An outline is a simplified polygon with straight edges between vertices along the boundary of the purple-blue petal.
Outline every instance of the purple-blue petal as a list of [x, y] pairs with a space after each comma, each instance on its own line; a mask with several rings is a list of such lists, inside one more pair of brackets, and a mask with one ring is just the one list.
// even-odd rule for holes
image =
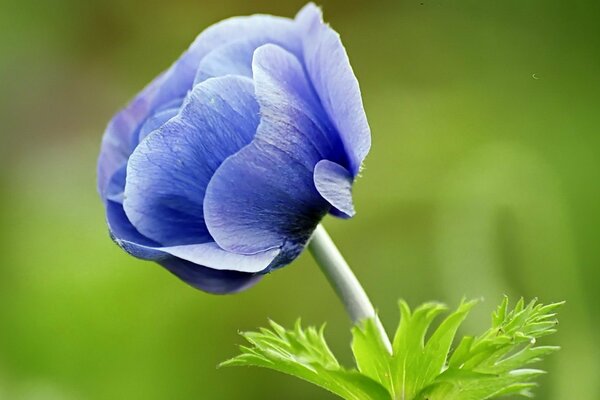
[[165, 268], [185, 282], [194, 287], [203, 291], [215, 294], [230, 294], [239, 292], [248, 289], [259, 281], [263, 275], [227, 270], [218, 270], [205, 267], [174, 257], [170, 257], [159, 262]]
[[165, 75], [161, 74], [130, 102], [125, 108], [115, 115], [109, 123], [103, 136], [97, 168], [97, 189], [104, 201], [106, 197], [106, 189], [114, 173], [120, 169], [126, 164], [132, 149], [131, 144], [133, 138], [140, 126], [148, 117], [155, 106], [155, 102], [160, 88], [163, 84], [165, 80]]
[[256, 273], [263, 271], [268, 268], [273, 261], [280, 253], [279, 249], [272, 249], [267, 251], [249, 255], [239, 254], [226, 251], [221, 248], [214, 242], [209, 242], [200, 244], [176, 246], [164, 247], [161, 250], [179, 258], [201, 265], [205, 265], [218, 270], [233, 270], [241, 272]]
[[[284, 35], [297, 29], [291, 19], [266, 15], [251, 15], [253, 16], [235, 17], [224, 20], [211, 26], [200, 33], [190, 47], [170, 69], [167, 73], [166, 83], [161, 90], [159, 97], [164, 98], [173, 98], [182, 96], [193, 87], [198, 67], [202, 59], [215, 49], [243, 39], [263, 36], [272, 32]], [[295, 43], [290, 43], [289, 46], [300, 50], [302, 46], [299, 40]]]
[[273, 249], [281, 249], [285, 253], [290, 253], [290, 258], [297, 256], [320, 220], [330, 207], [315, 189], [311, 171], [280, 149], [257, 139], [224, 162], [214, 175], [207, 188], [204, 205], [205, 221], [213, 238], [220, 247], [228, 251], [243, 254], [252, 254]]
[[252, 81], [242, 77], [228, 76], [208, 80], [196, 86], [190, 94], [178, 115], [153, 132], [139, 145], [131, 156], [128, 164], [125, 191], [124, 209], [129, 219], [139, 232], [165, 246], [203, 243], [212, 241], [204, 222], [203, 204], [206, 187], [214, 172], [224, 160], [250, 142], [255, 134], [258, 123], [258, 106], [254, 98]]
[[359, 85], [354, 74], [344, 47], [337, 32], [323, 22], [321, 10], [311, 2], [299, 12], [296, 18], [303, 40], [305, 66], [323, 106], [341, 137], [350, 162], [350, 172], [355, 176], [359, 173], [360, 167], [370, 148], [371, 140], [370, 130], [364, 110]]
[[354, 216], [355, 212], [352, 200], [352, 188], [353, 178], [350, 172], [345, 168], [338, 164], [328, 160], [321, 160], [316, 164], [314, 172], [314, 182], [317, 189], [323, 198], [329, 202], [334, 209], [332, 209], [334, 215], [344, 218], [350, 218]]
[[269, 43], [279, 45], [292, 53], [297, 57], [302, 58], [303, 52], [302, 42], [298, 33], [297, 27], [292, 20], [287, 20], [286, 22], [277, 26], [273, 26], [244, 38], [226, 44], [215, 49], [206, 55], [202, 60], [199, 65], [194, 84], [196, 84], [211, 77], [223, 76], [230, 74], [252, 77], [252, 64], [253, 54], [256, 49], [261, 46]]
[[135, 257], [148, 260], [159, 260], [167, 257], [167, 254], [159, 250], [160, 244], [144, 236], [132, 225], [124, 211], [122, 204], [111, 201], [106, 201], [106, 216], [110, 234], [113, 240], [123, 249]]
[[[163, 247], [140, 234], [129, 221], [123, 210], [121, 204], [107, 201], [107, 220], [111, 236], [116, 243], [131, 255], [142, 259], [156, 261], [185, 282], [196, 288], [208, 292], [218, 294], [235, 293], [250, 287], [260, 279], [260, 275], [236, 270], [240, 264], [248, 271], [260, 271], [266, 268], [278, 254], [272, 252], [268, 254], [259, 254], [242, 259], [237, 255], [227, 255], [223, 250], [219, 251], [214, 243], [203, 245], [202, 249], [198, 248], [191, 250]], [[178, 258], [171, 253], [179, 254], [186, 257]]]
[[196, 75], [194, 84], [197, 84], [209, 78], [227, 75], [238, 75], [252, 78], [252, 68], [251, 63], [254, 50], [265, 42], [250, 39], [246, 39], [227, 44], [216, 49], [203, 58], [199, 65]]
[[326, 158], [344, 162], [344, 153], [341, 141], [331, 125], [308, 81], [301, 63], [293, 54], [276, 45], [267, 44], [254, 51], [253, 72], [256, 96], [261, 108], [261, 125], [258, 135], [264, 142], [273, 144], [312, 170], [318, 160]]
[[260, 104], [261, 121], [255, 138], [248, 146], [226, 160], [216, 171], [207, 188], [204, 204], [205, 220], [211, 235], [221, 248], [237, 253], [250, 254], [276, 248], [282, 249], [282, 263], [288, 262], [300, 252], [316, 226], [330, 206], [317, 191], [313, 179], [313, 169], [317, 163], [332, 147], [321, 128], [323, 121], [318, 118], [318, 111], [312, 98], [300, 64], [292, 54], [275, 45], [264, 45], [255, 52], [253, 66], [257, 99]]
[[[113, 117], [104, 133], [97, 169], [97, 187], [102, 199], [106, 199], [106, 188], [115, 172], [124, 166], [133, 150], [137, 146], [140, 127], [148, 118], [165, 107], [181, 101], [194, 86], [194, 79], [201, 60], [208, 54], [219, 47], [244, 39], [264, 35], [269, 32], [295, 32], [297, 28], [292, 19], [265, 15], [254, 15], [227, 19], [213, 25], [202, 32], [191, 45], [173, 65], [155, 79], [122, 110]], [[286, 43], [288, 47], [299, 53], [303, 52], [300, 39], [296, 39]]]
[[123, 191], [124, 191], [126, 176], [126, 170], [127, 166], [123, 165], [120, 169], [113, 173], [112, 177], [109, 182], [105, 190], [105, 200], [115, 202], [122, 204], [124, 195]]
[[138, 143], [147, 137], [150, 133], [159, 128], [163, 125], [169, 120], [175, 116], [179, 113], [180, 108], [179, 106], [175, 108], [168, 108], [157, 112], [151, 117], [146, 120], [139, 130]]

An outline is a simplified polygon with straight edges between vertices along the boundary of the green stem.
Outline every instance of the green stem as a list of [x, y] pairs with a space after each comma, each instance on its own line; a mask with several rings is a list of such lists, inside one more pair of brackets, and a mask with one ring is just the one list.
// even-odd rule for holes
[[316, 229], [308, 245], [308, 247], [320, 268], [344, 305], [354, 324], [358, 324], [365, 319], [373, 318], [379, 329], [383, 343], [391, 354], [392, 348], [390, 341], [381, 322], [376, 314], [375, 310], [362, 286], [322, 225], [319, 224]]

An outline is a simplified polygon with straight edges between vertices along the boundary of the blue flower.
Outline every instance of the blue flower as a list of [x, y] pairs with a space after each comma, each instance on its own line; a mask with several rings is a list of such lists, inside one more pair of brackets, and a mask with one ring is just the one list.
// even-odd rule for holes
[[363, 108], [359, 87], [338, 34], [322, 21], [321, 9], [309, 3], [292, 19], [264, 15], [230, 18], [212, 26], [201, 33], [179, 60], [147, 86], [129, 105], [113, 117], [104, 134], [98, 165], [98, 189], [104, 203], [111, 236], [118, 245], [135, 257], [156, 261], [194, 287], [213, 293], [227, 293], [242, 290], [253, 284], [265, 273], [289, 263], [300, 254], [318, 223], [328, 212], [339, 217], [351, 217], [354, 213], [351, 192], [352, 184], [370, 147], [370, 131]]

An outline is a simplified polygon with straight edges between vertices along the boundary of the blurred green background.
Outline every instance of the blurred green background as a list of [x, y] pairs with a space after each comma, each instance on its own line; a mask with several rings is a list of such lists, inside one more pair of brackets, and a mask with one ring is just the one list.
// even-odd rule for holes
[[[537, 297], [544, 302], [565, 300], [559, 334], [543, 342], [560, 344], [564, 348], [541, 366], [550, 371], [537, 392], [540, 399], [600, 399], [600, 290], [600, 156], [600, 4], [595, 1], [512, 0], [496, 1], [456, 0], [322, 1], [327, 19], [341, 34], [361, 84], [374, 142], [362, 177], [355, 187], [358, 215], [352, 221], [324, 221], [376, 304], [389, 330], [398, 320], [396, 301], [401, 296], [414, 305], [433, 298], [455, 306], [463, 295], [484, 298], [462, 333], [477, 333], [487, 327], [490, 312], [503, 295]], [[288, 326], [299, 316], [312, 325], [327, 321], [330, 346], [349, 364], [349, 324], [342, 307], [307, 253], [292, 265], [269, 276], [253, 289], [235, 296], [216, 297], [193, 290], [156, 265], [130, 258], [108, 239], [101, 203], [95, 192], [95, 164], [102, 132], [111, 115], [181, 53], [201, 29], [225, 17], [261, 12], [292, 16], [304, 2], [275, 0], [167, 1], [0, 0], [0, 390], [0, 399], [30, 400], [115, 399], [333, 399], [329, 394], [288, 377], [257, 369], [215, 369], [218, 363], [236, 353], [237, 331], [256, 328], [271, 318]]]

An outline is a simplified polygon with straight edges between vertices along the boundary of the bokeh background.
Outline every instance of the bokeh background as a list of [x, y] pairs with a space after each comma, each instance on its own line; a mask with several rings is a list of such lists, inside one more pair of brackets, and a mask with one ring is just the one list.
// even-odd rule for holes
[[[407, 0], [381, 1], [322, 0], [327, 20], [341, 33], [360, 81], [373, 134], [373, 146], [362, 177], [355, 187], [358, 214], [352, 222], [327, 219], [325, 223], [365, 286], [390, 331], [398, 321], [396, 301], [401, 296], [414, 305], [434, 298], [455, 306], [463, 295], [483, 299], [462, 333], [478, 333], [487, 327], [489, 314], [502, 295], [536, 297], [545, 302], [565, 300], [559, 334], [543, 342], [564, 347], [541, 366], [550, 371], [537, 392], [540, 399], [600, 399], [600, 288], [600, 155], [600, 3], [592, 0], [552, 1]], [[13, 400], [134, 399], [333, 399], [326, 392], [282, 375], [258, 369], [216, 369], [217, 363], [236, 354], [237, 332], [262, 326], [269, 317], [288, 326], [299, 316], [312, 325], [327, 321], [329, 342], [345, 364], [351, 363], [349, 324], [342, 307], [308, 253], [243, 294], [222, 297], [196, 292], [156, 265], [130, 258], [108, 239], [101, 203], [95, 193], [95, 164], [102, 132], [111, 115], [159, 72], [168, 66], [204, 27], [229, 16], [263, 12], [291, 16], [304, 4], [301, 0], [140, 1], [110, 0], [0, 0], [0, 398]]]

